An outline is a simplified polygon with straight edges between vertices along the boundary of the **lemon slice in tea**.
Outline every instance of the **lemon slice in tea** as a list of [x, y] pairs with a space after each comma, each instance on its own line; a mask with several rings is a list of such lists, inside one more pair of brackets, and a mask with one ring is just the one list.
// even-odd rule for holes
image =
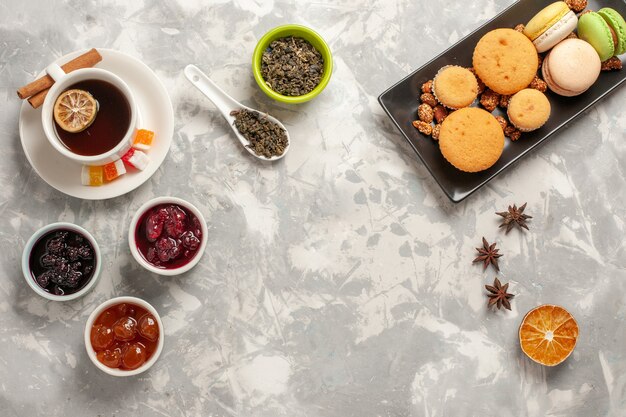
[[72, 89], [64, 92], [58, 97], [54, 105], [53, 113], [56, 123], [64, 130], [71, 133], [75, 133], [83, 131], [92, 124], [96, 117], [97, 111], [97, 103], [93, 96], [88, 92], [80, 89]]

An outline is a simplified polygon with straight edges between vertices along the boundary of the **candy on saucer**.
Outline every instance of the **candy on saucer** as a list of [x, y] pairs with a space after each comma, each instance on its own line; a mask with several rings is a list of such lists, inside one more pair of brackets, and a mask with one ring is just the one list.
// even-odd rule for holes
[[104, 175], [105, 181], [109, 182], [126, 173], [126, 169], [125, 168], [122, 160], [117, 160], [117, 161], [107, 164], [103, 166]]
[[104, 175], [102, 166], [89, 166], [85, 165], [82, 167], [81, 178], [82, 185], [93, 186], [99, 186], [104, 184]]
[[121, 158], [125, 163], [139, 170], [143, 170], [146, 168], [150, 161], [149, 157], [143, 152], [136, 149], [132, 148]]
[[136, 134], [133, 143], [133, 147], [142, 151], [146, 151], [151, 148], [154, 137], [154, 132], [144, 129], [139, 129]]

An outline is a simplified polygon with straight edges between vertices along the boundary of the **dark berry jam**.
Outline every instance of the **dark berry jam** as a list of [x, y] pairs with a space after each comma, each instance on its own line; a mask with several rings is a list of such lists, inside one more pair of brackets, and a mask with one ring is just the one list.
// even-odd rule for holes
[[103, 311], [95, 320], [92, 326], [90, 336], [91, 344], [96, 353], [97, 359], [106, 366], [126, 370], [137, 369], [150, 359], [157, 349], [160, 332], [158, 324], [154, 316], [143, 307], [130, 303], [121, 303], [112, 306]]
[[34, 245], [29, 258], [29, 266], [32, 277], [39, 286], [47, 292], [57, 295], [69, 295], [75, 293], [84, 288], [93, 276], [96, 268], [96, 261], [94, 249], [88, 239], [81, 234], [70, 230], [61, 229], [52, 231], [41, 237]]
[[158, 268], [167, 269], [174, 269], [184, 266], [194, 258], [200, 246], [203, 238], [201, 225], [199, 220], [192, 212], [181, 206], [173, 204], [162, 204], [151, 208], [144, 213], [139, 220], [135, 233], [135, 238], [138, 250], [147, 262]]

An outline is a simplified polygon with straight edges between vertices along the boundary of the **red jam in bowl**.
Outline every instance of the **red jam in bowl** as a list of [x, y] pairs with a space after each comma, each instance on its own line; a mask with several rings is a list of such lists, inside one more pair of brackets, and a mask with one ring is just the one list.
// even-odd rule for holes
[[98, 361], [108, 367], [126, 370], [133, 370], [138, 368], [151, 358], [158, 346], [159, 336], [159, 326], [154, 316], [144, 308], [130, 303], [120, 303], [107, 308], [97, 317], [92, 326], [90, 336], [91, 344], [96, 353]]
[[191, 211], [180, 205], [174, 204], [161, 204], [148, 209], [139, 219], [135, 233], [135, 239], [138, 251], [149, 264], [162, 269], [174, 269], [184, 266], [192, 260], [197, 253], [203, 239], [200, 221]]

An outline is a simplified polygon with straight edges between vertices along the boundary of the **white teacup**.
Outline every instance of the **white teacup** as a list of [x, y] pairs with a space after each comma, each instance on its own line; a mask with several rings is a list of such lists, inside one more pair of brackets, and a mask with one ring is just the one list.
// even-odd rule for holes
[[[132, 140], [137, 130], [139, 122], [138, 111], [134, 97], [128, 85], [116, 75], [108, 71], [97, 68], [85, 68], [66, 73], [58, 64], [52, 64], [44, 70], [55, 82], [47, 94], [42, 107], [42, 123], [44, 132], [48, 140], [55, 149], [66, 157], [84, 165], [103, 165], [118, 160], [131, 148]], [[87, 80], [99, 80], [107, 82], [118, 88], [124, 95], [130, 105], [130, 121], [128, 131], [118, 144], [112, 149], [102, 154], [90, 156], [82, 155], [73, 152], [62, 143], [55, 131], [53, 108], [57, 97], [70, 86], [78, 82]]]

